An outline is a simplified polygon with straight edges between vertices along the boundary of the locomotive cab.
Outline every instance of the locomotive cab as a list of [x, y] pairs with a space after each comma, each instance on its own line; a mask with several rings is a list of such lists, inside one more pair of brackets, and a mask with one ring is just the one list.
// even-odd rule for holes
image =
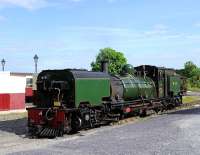
[[181, 81], [181, 76], [177, 74], [175, 70], [170, 68], [159, 67], [147, 65], [143, 65], [141, 66], [135, 67], [135, 70], [136, 68], [138, 75], [139, 73], [144, 76], [145, 75], [153, 80], [155, 84], [156, 88], [157, 99], [158, 98], [165, 101], [163, 103], [164, 105], [166, 101], [172, 104], [172, 106], [177, 106], [181, 104], [182, 104], [182, 98]]

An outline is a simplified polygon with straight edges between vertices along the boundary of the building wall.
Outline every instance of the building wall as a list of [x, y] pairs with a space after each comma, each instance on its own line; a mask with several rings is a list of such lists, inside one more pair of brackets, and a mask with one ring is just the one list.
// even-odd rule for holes
[[26, 81], [26, 77], [24, 76], [16, 76], [10, 75], [10, 72], [0, 72], [0, 111], [4, 110], [8, 110], [23, 109], [25, 108], [25, 93]]

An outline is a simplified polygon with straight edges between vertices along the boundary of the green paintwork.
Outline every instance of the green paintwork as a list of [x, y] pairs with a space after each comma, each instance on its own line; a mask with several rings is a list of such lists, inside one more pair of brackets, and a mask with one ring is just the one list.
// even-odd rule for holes
[[156, 98], [156, 90], [155, 85], [152, 79], [151, 79], [147, 77], [143, 78], [143, 77], [140, 79], [145, 81], [141, 84], [143, 85], [139, 87], [142, 93], [143, 91], [144, 94], [141, 93], [144, 97], [149, 99], [150, 98]]
[[102, 104], [102, 98], [105, 97], [109, 97], [110, 95], [110, 79], [106, 78], [99, 79], [97, 78], [82, 78], [78, 79], [79, 78], [75, 79], [75, 103], [77, 107], [78, 107], [80, 103], [86, 102], [91, 104], [93, 106], [97, 106]]
[[181, 85], [181, 81], [179, 76], [169, 76], [169, 80], [170, 92], [173, 92], [173, 95], [178, 95], [180, 93]]
[[122, 77], [119, 78], [123, 81], [122, 82], [124, 87], [124, 91], [123, 95], [125, 100], [136, 99], [138, 99], [141, 95], [144, 98], [152, 98], [156, 97], [156, 91], [154, 83], [150, 78], [146, 77], [145, 78], [141, 77], [137, 77], [129, 75], [128, 76]]
[[159, 97], [164, 97], [164, 77], [162, 80], [161, 78], [158, 82], [158, 85], [159, 89], [158, 87], [159, 91]]

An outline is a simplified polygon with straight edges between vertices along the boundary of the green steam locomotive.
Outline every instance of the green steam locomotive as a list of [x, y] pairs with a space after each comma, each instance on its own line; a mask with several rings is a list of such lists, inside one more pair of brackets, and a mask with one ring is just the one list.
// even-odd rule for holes
[[83, 129], [94, 127], [124, 118], [126, 116], [138, 114], [138, 115], [145, 116], [148, 110], [153, 110], [156, 112], [167, 110], [180, 105], [182, 102], [181, 77], [172, 69], [163, 68], [154, 66], [144, 65], [133, 68], [130, 64], [123, 67], [120, 75], [112, 75], [108, 74], [108, 62], [102, 62], [102, 72], [93, 72], [85, 70], [66, 69], [62, 70], [45, 70], [40, 73], [37, 78], [37, 90], [35, 93], [34, 101], [35, 107], [27, 108], [28, 114], [28, 123], [29, 131], [32, 135], [52, 137], [61, 136], [65, 133], [71, 133]]

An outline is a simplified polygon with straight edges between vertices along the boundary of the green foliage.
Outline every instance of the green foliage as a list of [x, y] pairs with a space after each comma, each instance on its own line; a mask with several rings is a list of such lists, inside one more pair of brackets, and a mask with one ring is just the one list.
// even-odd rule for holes
[[101, 67], [101, 61], [105, 61], [105, 60], [109, 62], [109, 73], [114, 74], [119, 74], [121, 70], [121, 67], [127, 63], [127, 62], [126, 58], [125, 58], [123, 53], [117, 51], [111, 48], [103, 48], [105, 49], [100, 49], [100, 53], [97, 55], [96, 60], [96, 61], [91, 63], [92, 71], [100, 71]]
[[183, 99], [183, 103], [189, 103], [196, 102], [200, 100], [200, 97], [198, 96], [184, 96]]
[[184, 73], [183, 71], [184, 75], [188, 78], [192, 78], [191, 77], [195, 76], [195, 72], [197, 72], [197, 68], [198, 69], [196, 65], [191, 61], [189, 61], [185, 63], [184, 68]]
[[187, 85], [188, 89], [196, 88], [200, 88], [200, 68], [199, 68], [191, 61], [189, 61], [185, 63], [184, 68], [184, 69], [178, 71], [178, 73], [186, 77], [187, 79]]

